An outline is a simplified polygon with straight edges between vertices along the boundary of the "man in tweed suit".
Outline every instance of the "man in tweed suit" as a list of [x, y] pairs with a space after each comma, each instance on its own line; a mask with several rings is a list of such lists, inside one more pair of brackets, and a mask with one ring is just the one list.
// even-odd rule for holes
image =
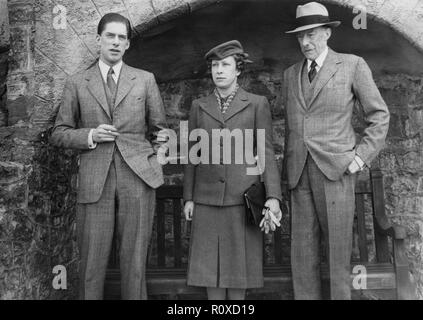
[[81, 150], [78, 178], [77, 211], [77, 237], [81, 256], [80, 273], [80, 299], [102, 299], [105, 275], [114, 232], [118, 238], [121, 276], [121, 294], [123, 299], [146, 299], [145, 266], [154, 213], [155, 197], [155, 189], [163, 183], [162, 169], [157, 160], [156, 155], [160, 146], [157, 138], [158, 132], [165, 127], [165, 114], [161, 97], [153, 75], [145, 71], [130, 67], [122, 62], [122, 56], [129, 47], [131, 28], [129, 21], [119, 14], [111, 13], [105, 15], [99, 22], [97, 39], [100, 49], [99, 61], [89, 69], [73, 76], [68, 79], [51, 138], [52, 143], [59, 146]]
[[[337, 53], [327, 47], [327, 42], [331, 35], [332, 28], [340, 25], [339, 21], [330, 21], [327, 9], [319, 3], [311, 2], [297, 8], [297, 29], [288, 32], [296, 35], [305, 59], [287, 69], [284, 74], [284, 91], [286, 118], [286, 137], [282, 182], [285, 195], [290, 193], [292, 208], [292, 246], [291, 255], [294, 293], [295, 299], [321, 299], [320, 262], [320, 241], [324, 240], [329, 269], [330, 283], [330, 298], [335, 299], [350, 299], [350, 260], [352, 248], [352, 231], [355, 201], [354, 194], [356, 173], [369, 165], [383, 146], [389, 125], [389, 112], [375, 84], [369, 67], [362, 58], [354, 55]], [[356, 136], [351, 123], [353, 109], [356, 104], [361, 105], [366, 119], [367, 126], [360, 141], [356, 141]]]

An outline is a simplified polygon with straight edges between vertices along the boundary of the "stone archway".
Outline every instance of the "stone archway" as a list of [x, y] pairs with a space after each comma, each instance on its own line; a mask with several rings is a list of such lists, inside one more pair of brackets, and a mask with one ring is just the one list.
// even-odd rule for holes
[[[25, 5], [11, 4], [11, 25], [17, 24], [12, 29], [12, 36], [17, 36], [16, 40], [28, 42], [28, 44], [21, 43], [17, 50], [23, 52], [15, 58], [27, 61], [26, 65], [16, 61], [9, 73], [8, 80], [8, 98], [9, 104], [14, 104], [14, 100], [27, 96], [26, 102], [30, 102], [31, 109], [25, 111], [31, 115], [29, 120], [42, 126], [48, 123], [49, 115], [54, 106], [58, 103], [66, 76], [86, 67], [94, 60], [97, 54], [94, 39], [96, 31], [96, 26], [101, 16], [106, 12], [119, 12], [128, 17], [131, 21], [138, 35], [150, 29], [176, 19], [187, 16], [191, 13], [211, 5], [217, 6], [231, 2], [236, 3], [251, 2], [247, 0], [124, 0], [111, 2], [94, 0], [86, 1], [73, 0], [73, 1], [52, 0], [40, 2], [32, 1]], [[393, 0], [325, 0], [321, 2], [343, 7], [365, 9], [368, 15], [390, 26], [421, 51], [423, 51], [423, 4], [416, 0], [397, 1]], [[55, 28], [53, 21], [60, 21], [59, 12], [53, 10], [58, 6], [63, 6], [66, 10], [66, 14], [62, 17], [67, 21], [65, 29]], [[20, 17], [14, 14], [14, 10], [29, 14], [32, 8], [34, 17], [33, 21], [27, 16]], [[30, 29], [35, 30], [35, 37], [31, 39]], [[270, 0], [265, 0], [260, 3], [273, 2]]]
[[[48, 286], [52, 265], [65, 263], [71, 270], [75, 269], [74, 245], [70, 240], [73, 198], [72, 189], [76, 163], [71, 153], [49, 148], [40, 133], [50, 126], [55, 107], [59, 104], [65, 79], [69, 75], [90, 65], [97, 55], [94, 39], [99, 18], [106, 12], [120, 12], [130, 19], [139, 37], [134, 43], [134, 50], [128, 53], [127, 60], [137, 65], [137, 46], [147, 54], [152, 53], [157, 40], [166, 36], [167, 32], [179, 30], [180, 23], [203, 12], [216, 12], [232, 6], [237, 7], [256, 5], [286, 7], [280, 19], [293, 19], [296, 3], [305, 1], [275, 0], [123, 0], [119, 1], [87, 0], [58, 0], [40, 1], [32, 0], [24, 3], [9, 2], [11, 45], [12, 52], [8, 77], [8, 107], [16, 116], [2, 134], [0, 161], [7, 161], [12, 167], [0, 167], [9, 176], [0, 178], [1, 183], [11, 183], [7, 192], [8, 202], [0, 202], [0, 216], [8, 212], [4, 229], [12, 234], [7, 250], [16, 250], [15, 242], [19, 242], [28, 265], [19, 265], [20, 286], [26, 289], [19, 291], [8, 283], [6, 291], [0, 293], [0, 297], [34, 297], [33, 286], [42, 286], [38, 297], [55, 296]], [[382, 40], [370, 33], [365, 36], [379, 44], [400, 41], [399, 47], [407, 47], [406, 53], [399, 50], [385, 61], [392, 61], [396, 66], [376, 68], [376, 80], [393, 114], [388, 146], [379, 160], [386, 173], [387, 208], [393, 219], [407, 227], [409, 234], [409, 254], [413, 272], [421, 287], [423, 282], [422, 243], [423, 226], [421, 222], [423, 207], [423, 133], [423, 96], [420, 92], [423, 87], [422, 73], [411, 68], [411, 61], [422, 66], [418, 52], [423, 52], [423, 4], [417, 0], [323, 0], [327, 5], [351, 18], [354, 6], [364, 5], [370, 18], [386, 36]], [[185, 79], [201, 82], [203, 69], [192, 70], [191, 76], [187, 76], [184, 67], [166, 79], [158, 66], [167, 61], [159, 58], [157, 63], [145, 60], [162, 81], [161, 89], [169, 112], [176, 119], [185, 116], [187, 111], [174, 107], [180, 96], [174, 87], [185, 88], [178, 80]], [[260, 69], [246, 80], [267, 92], [278, 91], [278, 80], [267, 80], [276, 74], [275, 68], [295, 61], [295, 51], [293, 46], [275, 65], [272, 61], [261, 66], [273, 66], [272, 72]], [[275, 135], [280, 138], [283, 133], [283, 119], [275, 110]], [[211, 42], [206, 42], [195, 48], [194, 57], [198, 59]], [[65, 20], [58, 19], [60, 13], [54, 10], [59, 6], [66, 8]], [[251, 47], [256, 57], [262, 58], [259, 52], [252, 42]], [[17, 273], [11, 269], [8, 277], [13, 280]], [[64, 21], [67, 25], [62, 29], [56, 26]], [[403, 65], [397, 63], [398, 58], [406, 60]], [[369, 54], [365, 50], [359, 53]], [[272, 88], [262, 83], [271, 84]]]

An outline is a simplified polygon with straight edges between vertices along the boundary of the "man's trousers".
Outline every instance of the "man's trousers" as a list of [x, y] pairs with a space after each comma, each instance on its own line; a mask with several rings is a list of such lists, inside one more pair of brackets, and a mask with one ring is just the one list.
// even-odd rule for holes
[[308, 154], [305, 166], [297, 186], [291, 191], [292, 215], [292, 230], [291, 257], [294, 292], [295, 299], [322, 299], [320, 268], [321, 241], [324, 241], [329, 270], [330, 284], [330, 299], [351, 299], [350, 282], [350, 263], [352, 248], [352, 234], [355, 205], [355, 175], [344, 175], [339, 181], [331, 181], [325, 177], [310, 155]]
[[80, 299], [102, 299], [103, 295], [105, 276], [111, 250], [114, 233], [118, 242], [121, 278], [121, 293], [122, 299], [147, 299], [145, 272], [147, 254], [153, 223], [155, 203], [155, 190], [146, 185], [128, 166], [124, 161], [117, 148], [114, 154], [114, 158], [110, 166], [101, 197], [98, 202], [87, 204], [78, 204], [77, 213], [77, 235], [80, 254]]

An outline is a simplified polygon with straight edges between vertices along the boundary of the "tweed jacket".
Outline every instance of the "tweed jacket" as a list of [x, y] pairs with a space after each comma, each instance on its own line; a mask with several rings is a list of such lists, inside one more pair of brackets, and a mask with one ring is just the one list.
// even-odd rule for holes
[[[63, 96], [51, 137], [51, 142], [60, 147], [81, 149], [78, 179], [78, 190], [77, 202], [82, 203], [94, 203], [100, 198], [112, 159], [115, 148], [119, 150], [126, 164], [147, 184], [154, 189], [164, 183], [162, 169], [157, 160], [156, 152], [159, 147], [156, 134], [166, 126], [165, 114], [162, 100], [153, 74], [140, 69], [133, 68], [123, 63], [118, 85], [115, 103], [111, 112], [107, 101], [102, 78], [98, 63], [88, 69], [69, 78], [66, 83]], [[97, 128], [101, 124], [109, 124], [115, 126], [120, 135], [116, 138], [115, 142], [99, 143], [95, 149], [89, 149], [88, 144], [89, 131], [93, 128]]]
[[[268, 198], [272, 197], [281, 200], [280, 178], [275, 159], [272, 136], [272, 121], [269, 103], [265, 97], [252, 94], [247, 92], [240, 87], [226, 113], [222, 115], [214, 94], [193, 101], [189, 119], [189, 131], [198, 128], [205, 129], [211, 138], [213, 129], [227, 129], [231, 132], [239, 128], [243, 133], [247, 129], [254, 133], [254, 144], [253, 149], [257, 151], [257, 129], [264, 129], [265, 135], [264, 148], [264, 171], [262, 175]], [[235, 153], [244, 153], [245, 146], [236, 152], [235, 139], [232, 139], [230, 164], [224, 164], [222, 156], [222, 144], [214, 147], [211, 140], [209, 146], [210, 153], [209, 164], [201, 163], [195, 165], [190, 163], [184, 167], [184, 201], [192, 200], [197, 203], [215, 206], [223, 206], [240, 205], [244, 204], [243, 195], [245, 190], [255, 182], [260, 181], [260, 175], [246, 175], [246, 169], [256, 165], [250, 165], [245, 161], [241, 164], [236, 164]], [[212, 149], [220, 150], [220, 164], [212, 164]]]
[[[346, 171], [356, 154], [369, 166], [372, 161], [384, 145], [388, 129], [390, 115], [387, 107], [373, 79], [371, 71], [365, 61], [360, 57], [354, 55], [337, 53], [330, 49], [327, 58], [317, 76], [316, 82], [311, 100], [307, 106], [303, 95], [301, 85], [301, 74], [305, 59], [285, 70], [283, 87], [285, 103], [286, 128], [284, 158], [282, 177], [282, 183], [287, 184], [290, 190], [297, 185], [305, 163], [308, 151], [319, 168], [328, 179], [336, 182]], [[356, 136], [351, 122], [354, 105], [361, 106], [367, 125], [360, 141], [356, 141]]]

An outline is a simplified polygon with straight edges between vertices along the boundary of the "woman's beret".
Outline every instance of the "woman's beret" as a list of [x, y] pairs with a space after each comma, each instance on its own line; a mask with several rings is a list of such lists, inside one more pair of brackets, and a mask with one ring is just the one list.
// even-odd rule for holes
[[236, 40], [232, 40], [218, 45], [210, 50], [205, 54], [205, 59], [208, 60], [221, 60], [229, 56], [235, 55], [236, 54], [240, 54], [246, 58], [249, 56], [244, 51], [242, 46], [240, 42]]

